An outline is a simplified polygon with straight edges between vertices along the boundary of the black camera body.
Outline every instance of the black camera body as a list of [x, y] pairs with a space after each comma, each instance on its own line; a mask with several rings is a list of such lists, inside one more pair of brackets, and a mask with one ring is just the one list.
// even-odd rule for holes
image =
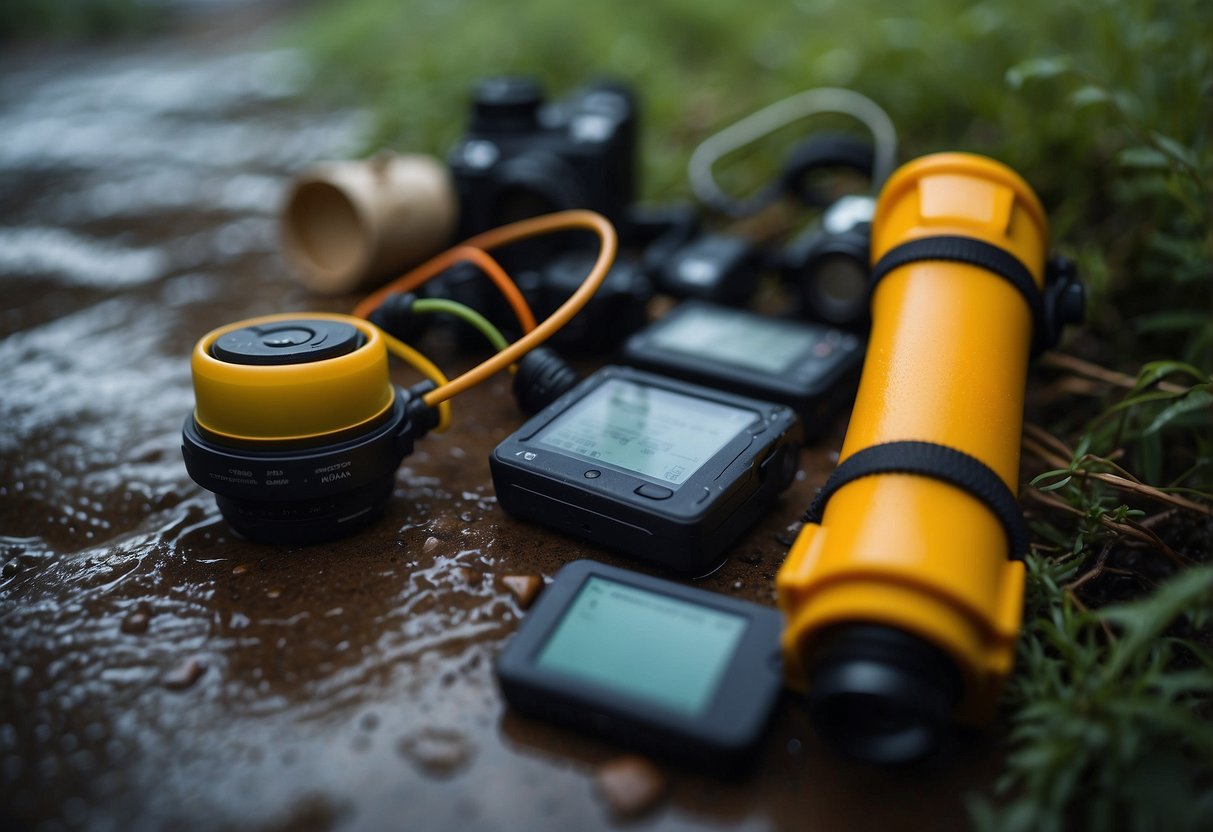
[[511, 222], [559, 210], [582, 208], [598, 211], [618, 226], [624, 224], [626, 208], [635, 200], [636, 180], [637, 106], [632, 92], [622, 84], [603, 81], [586, 87], [559, 101], [547, 102], [539, 85], [533, 79], [509, 76], [488, 77], [476, 87], [468, 131], [454, 146], [447, 157], [460, 205], [459, 239]]
[[875, 147], [849, 134], [821, 133], [800, 142], [785, 161], [778, 188], [808, 208], [821, 210], [820, 216], [787, 243], [779, 257], [779, 270], [796, 303], [800, 318], [865, 333], [869, 325], [870, 230], [876, 199], [867, 193], [832, 193], [828, 176], [857, 176], [871, 183], [873, 189], [876, 164]]
[[785, 282], [794, 296], [800, 318], [864, 332], [869, 324], [870, 229], [876, 199], [865, 195], [848, 195], [840, 198], [825, 208], [820, 219], [812, 223], [786, 245], [781, 257], [780, 270]]

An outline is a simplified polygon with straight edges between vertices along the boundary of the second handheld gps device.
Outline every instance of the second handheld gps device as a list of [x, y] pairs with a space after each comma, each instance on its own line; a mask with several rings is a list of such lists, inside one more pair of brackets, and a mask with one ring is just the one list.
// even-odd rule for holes
[[698, 301], [684, 301], [663, 318], [631, 337], [624, 346], [623, 359], [629, 365], [744, 395], [785, 404], [793, 408], [802, 420], [806, 438], [814, 438], [853, 398], [863, 358], [863, 346], [858, 336], [829, 326], [779, 319], [751, 312]]
[[652, 753], [679, 758], [700, 767], [736, 771], [757, 748], [783, 685], [778, 642], [783, 620], [776, 610], [692, 587], [581, 559], [563, 567], [532, 609], [495, 664], [506, 701], [524, 713], [570, 725]]
[[794, 478], [802, 436], [800, 421], [786, 406], [710, 389], [628, 368], [611, 366], [601, 369], [537, 414], [495, 449], [489, 462], [500, 505], [508, 513], [687, 575], [704, 575], [719, 565], [726, 549], [766, 510]]

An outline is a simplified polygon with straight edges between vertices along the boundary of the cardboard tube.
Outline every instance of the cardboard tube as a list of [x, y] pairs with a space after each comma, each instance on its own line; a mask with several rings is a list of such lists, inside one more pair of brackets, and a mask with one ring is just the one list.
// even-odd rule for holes
[[367, 290], [421, 262], [450, 245], [457, 218], [457, 199], [447, 168], [436, 159], [427, 155], [382, 153], [368, 160], [325, 162], [304, 171], [293, 182], [283, 208], [281, 220], [281, 242], [285, 254], [304, 286], [323, 294], [340, 294]]

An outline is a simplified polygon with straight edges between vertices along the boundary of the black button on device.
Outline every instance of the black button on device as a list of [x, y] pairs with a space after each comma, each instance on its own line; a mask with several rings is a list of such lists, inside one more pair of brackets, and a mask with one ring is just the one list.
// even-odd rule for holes
[[634, 493], [647, 498], [657, 500], [664, 500], [672, 497], [674, 492], [670, 489], [662, 486], [650, 483], [645, 483], [636, 488]]
[[583, 476], [588, 479], [595, 479], [602, 475], [600, 470], [594, 469], [590, 469], [585, 471]]
[[363, 343], [363, 335], [352, 325], [344, 322], [316, 319], [293, 319], [237, 329], [218, 338], [210, 349], [213, 357], [227, 363], [251, 365], [284, 365], [314, 362], [337, 357], [353, 352]]

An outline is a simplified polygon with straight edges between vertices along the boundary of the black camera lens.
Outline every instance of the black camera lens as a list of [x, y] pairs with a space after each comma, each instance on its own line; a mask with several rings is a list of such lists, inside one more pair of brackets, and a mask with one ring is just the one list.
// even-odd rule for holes
[[810, 226], [788, 245], [782, 257], [782, 274], [799, 299], [801, 315], [807, 319], [858, 330], [866, 328], [869, 321], [870, 223], [874, 203], [870, 197], [848, 196], [838, 200], [823, 214], [821, 221]]
[[539, 125], [539, 110], [544, 100], [542, 89], [533, 78], [518, 76], [498, 76], [485, 79], [477, 85], [474, 95], [472, 117], [470, 126], [472, 131], [478, 133], [501, 132], [524, 132], [537, 129]]
[[942, 745], [951, 730], [950, 714], [960, 694], [960, 680], [954, 664], [940, 651], [923, 640], [893, 628], [873, 625], [851, 625], [838, 628], [825, 638], [811, 673], [810, 716], [821, 735], [840, 752], [862, 761], [880, 764], [905, 764], [930, 755]]
[[808, 265], [802, 286], [807, 306], [823, 321], [836, 324], [849, 324], [863, 318], [866, 313], [869, 271], [866, 258], [857, 259], [854, 253], [828, 252]]

